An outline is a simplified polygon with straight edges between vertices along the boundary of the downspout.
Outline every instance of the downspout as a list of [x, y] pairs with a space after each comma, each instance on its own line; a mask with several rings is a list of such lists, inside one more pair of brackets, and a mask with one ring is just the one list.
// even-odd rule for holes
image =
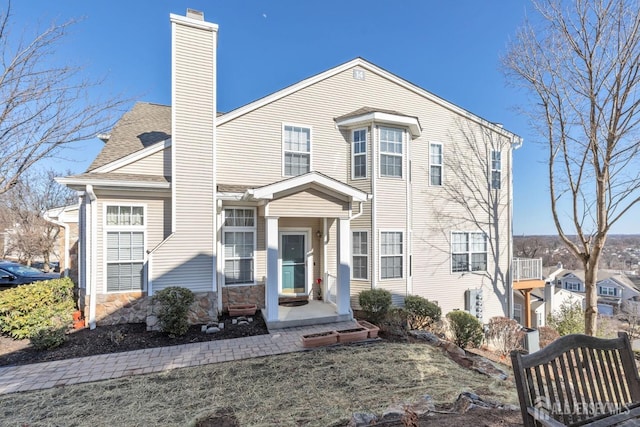
[[[45, 210], [43, 218], [47, 221], [64, 229], [64, 259], [65, 261], [64, 270], [62, 273], [63, 277], [69, 277], [69, 265], [70, 261], [69, 254], [69, 225], [63, 222], [54, 219], [50, 217]], [[60, 213], [62, 214], [65, 208], [64, 207]]]
[[[514, 314], [513, 287], [513, 215], [513, 164], [512, 166], [513, 151], [521, 147], [522, 145], [522, 138], [518, 137], [512, 137], [508, 158], [509, 175], [508, 186], [508, 217], [509, 231], [508, 236], [509, 240], [508, 249], [507, 289], [507, 317], [513, 319]], [[524, 310], [529, 310], [529, 307], [525, 307]]]
[[373, 289], [377, 288], [377, 281], [379, 265], [377, 254], [378, 254], [377, 247], [378, 240], [377, 229], [377, 217], [376, 213], [377, 209], [376, 203], [377, 197], [376, 191], [377, 173], [377, 153], [376, 149], [377, 143], [376, 136], [377, 138], [376, 125], [372, 121], [371, 128], [371, 150], [372, 154], [371, 163], [372, 167], [371, 186], [373, 197], [371, 207], [372, 237], [371, 238], [372, 246], [371, 251], [372, 255], [371, 270], [371, 288]]
[[89, 325], [91, 330], [96, 329], [96, 309], [97, 279], [96, 281], [97, 267], [96, 257], [97, 251], [97, 198], [92, 185], [88, 184], [86, 187], [85, 193], [89, 196], [91, 209], [91, 240], [90, 255], [89, 259], [91, 264], [89, 269], [90, 275], [89, 281], [90, 289]]

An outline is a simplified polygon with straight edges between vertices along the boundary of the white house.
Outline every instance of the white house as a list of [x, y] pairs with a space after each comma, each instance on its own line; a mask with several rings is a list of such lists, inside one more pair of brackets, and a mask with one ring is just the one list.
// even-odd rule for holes
[[[169, 286], [184, 286], [197, 293], [197, 320], [205, 321], [235, 303], [254, 303], [261, 307], [270, 328], [351, 318], [360, 291], [379, 287], [391, 291], [394, 303], [402, 306], [406, 295], [416, 294], [438, 302], [444, 312], [468, 308], [470, 291], [483, 296], [475, 313], [482, 319], [512, 313], [512, 294], [510, 277], [511, 243], [512, 153], [523, 142], [517, 135], [435, 95], [362, 58], [356, 58], [221, 115], [216, 108], [218, 85], [216, 53], [218, 25], [205, 21], [201, 12], [188, 11], [186, 16], [171, 15], [172, 41], [172, 106], [137, 103], [104, 138], [105, 146], [85, 173], [57, 179], [80, 193], [80, 287], [86, 302], [85, 313], [90, 322], [145, 321], [149, 296]], [[279, 299], [292, 296], [311, 299], [294, 322], [279, 307]]]

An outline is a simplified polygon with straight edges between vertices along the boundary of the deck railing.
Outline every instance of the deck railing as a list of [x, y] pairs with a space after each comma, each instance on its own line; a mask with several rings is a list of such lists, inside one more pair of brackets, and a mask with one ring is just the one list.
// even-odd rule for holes
[[542, 259], [536, 259], [514, 258], [512, 263], [513, 281], [534, 280], [542, 280], [543, 277], [542, 272]]

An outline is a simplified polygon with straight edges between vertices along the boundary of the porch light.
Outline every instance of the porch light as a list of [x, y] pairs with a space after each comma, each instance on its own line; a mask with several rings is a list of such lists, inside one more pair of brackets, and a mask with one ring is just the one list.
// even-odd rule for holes
[[316, 233], [317, 238], [322, 238], [323, 236], [322, 232], [319, 229]]

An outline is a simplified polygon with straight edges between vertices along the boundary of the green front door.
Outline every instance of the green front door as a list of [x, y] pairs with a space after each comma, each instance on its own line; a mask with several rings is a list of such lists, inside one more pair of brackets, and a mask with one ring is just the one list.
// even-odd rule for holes
[[281, 250], [281, 268], [282, 290], [283, 294], [306, 294], [306, 234], [302, 233], [283, 233], [281, 236], [280, 246]]

